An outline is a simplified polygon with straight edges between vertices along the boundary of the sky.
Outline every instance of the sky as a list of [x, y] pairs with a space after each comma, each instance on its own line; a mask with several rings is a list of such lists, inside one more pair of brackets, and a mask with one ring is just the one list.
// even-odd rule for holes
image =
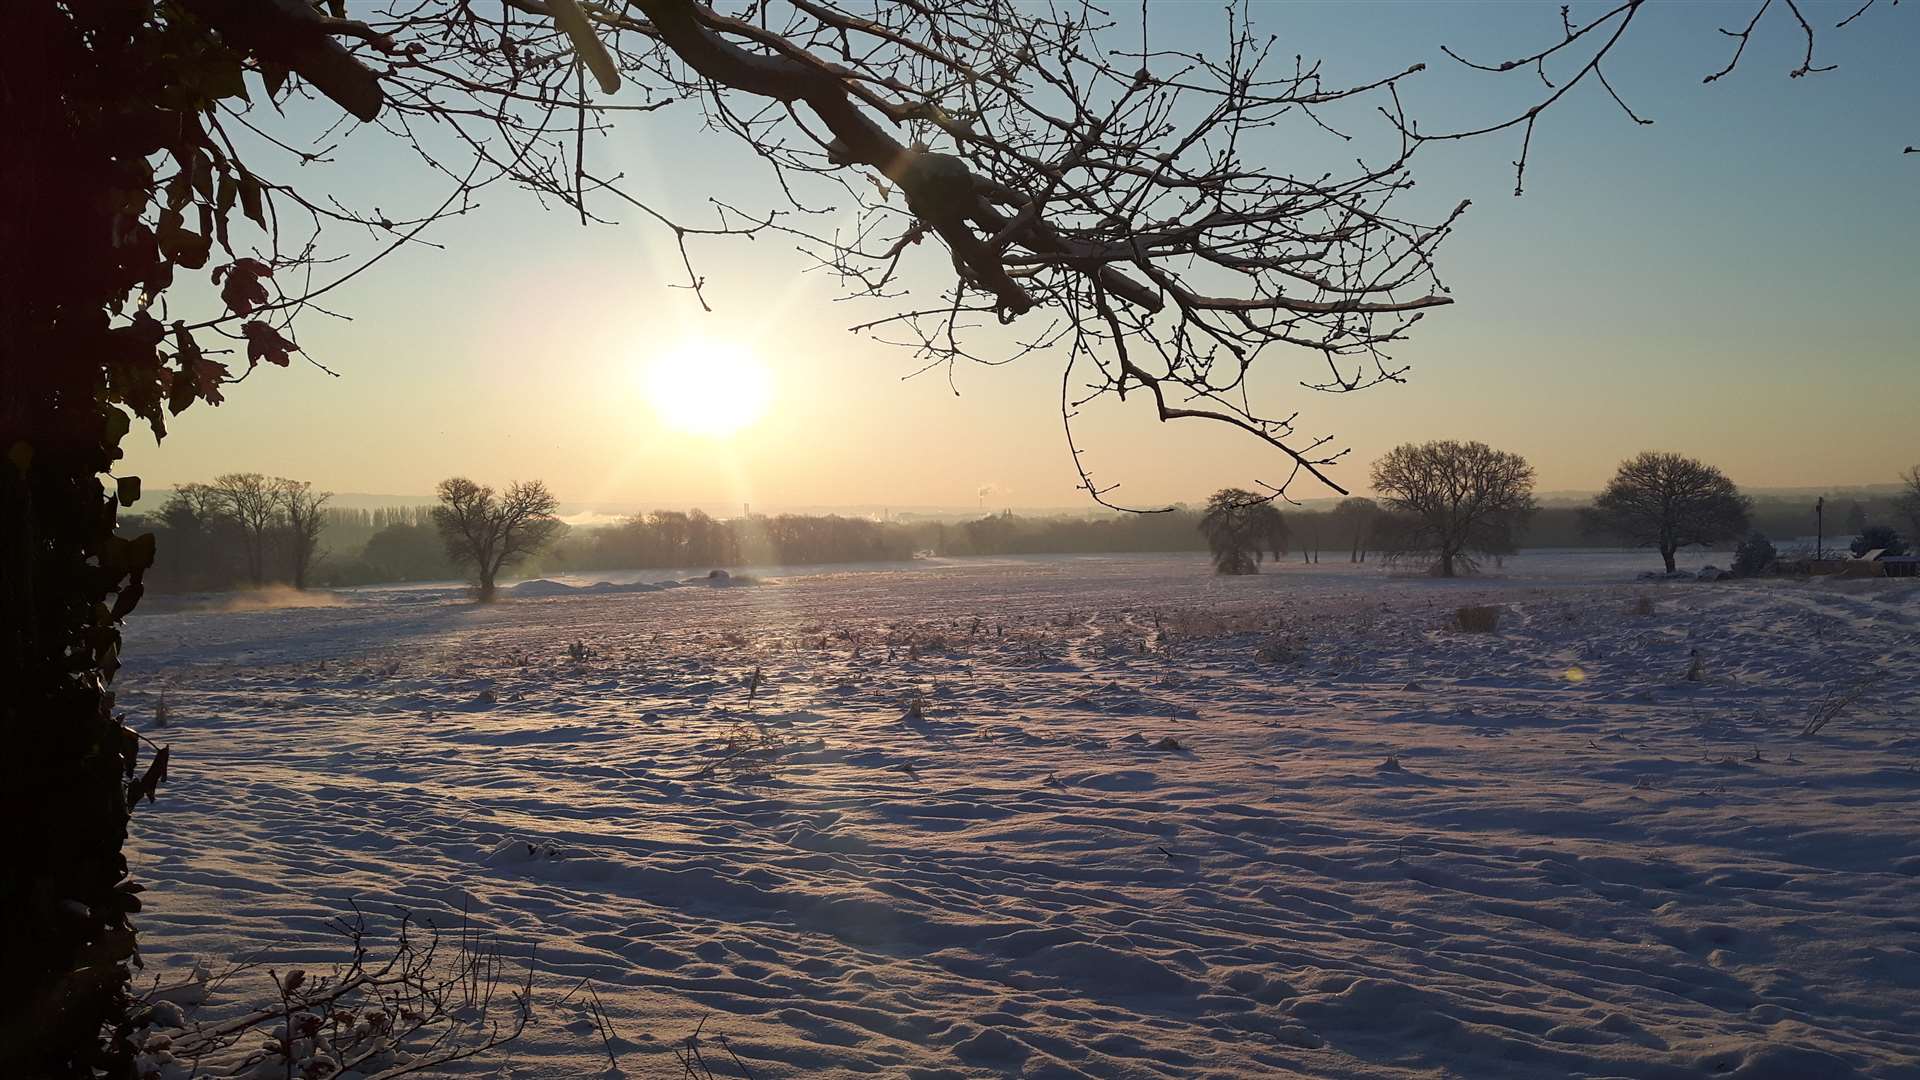
[[[1612, 83], [1652, 126], [1634, 126], [1597, 86], [1577, 91], [1538, 124], [1522, 199], [1511, 195], [1518, 136], [1501, 135], [1423, 149], [1415, 202], [1428, 209], [1475, 203], [1440, 255], [1456, 303], [1428, 317], [1398, 352], [1410, 381], [1336, 397], [1299, 388], [1319, 360], [1270, 353], [1260, 387], [1270, 415], [1300, 411], [1300, 431], [1352, 449], [1332, 478], [1364, 493], [1366, 464], [1400, 442], [1472, 437], [1529, 458], [1544, 491], [1598, 489], [1620, 460], [1649, 447], [1698, 455], [1753, 488], [1884, 484], [1920, 458], [1920, 357], [1911, 316], [1920, 299], [1920, 156], [1900, 153], [1920, 137], [1920, 12], [1880, 5], [1846, 30], [1832, 30], [1858, 3], [1804, 3], [1831, 71], [1789, 80], [1802, 42], [1789, 14], [1769, 13], [1735, 73], [1704, 86], [1730, 47], [1716, 27], [1746, 22], [1749, 3], [1654, 3], [1607, 69]], [[451, 474], [493, 484], [540, 477], [569, 505], [778, 509], [827, 506], [1058, 507], [1083, 503], [1061, 428], [1059, 356], [919, 375], [906, 351], [846, 331], [863, 313], [782, 238], [693, 243], [712, 313], [695, 303], [671, 236], [636, 213], [601, 207], [620, 224], [589, 226], [518, 191], [488, 189], [480, 205], [328, 295], [331, 316], [303, 316], [299, 342], [338, 377], [308, 365], [261, 370], [228, 392], [226, 404], [178, 416], [162, 446], [135, 435], [122, 469], [157, 489], [237, 470], [293, 477], [336, 491], [420, 496]], [[1559, 32], [1556, 3], [1252, 3], [1255, 27], [1278, 36], [1277, 53], [1323, 57], [1331, 81], [1366, 81], [1418, 60], [1430, 66], [1402, 94], [1426, 130], [1471, 126], [1525, 101], [1539, 84], [1462, 70], [1438, 46], [1486, 57], [1530, 51]], [[1244, 435], [1192, 422], [1160, 424], [1135, 404], [1109, 403], [1084, 416], [1075, 432], [1098, 479], [1131, 505], [1200, 500], [1214, 488], [1281, 478], [1284, 463]], [[624, 120], [588, 156], [673, 213], [697, 223], [710, 195], [763, 207], [779, 197], [770, 175], [726, 135], [701, 130], [695, 111], [679, 105]], [[764, 370], [765, 416], [731, 434], [689, 432], [659, 409], [658, 362], [710, 356]], [[365, 133], [297, 179], [392, 213], [429, 208], [445, 195], [436, 177], [380, 132]], [[1151, 1], [1148, 30], [1156, 46], [1208, 49], [1224, 35], [1220, 4]], [[946, 254], [923, 244], [914, 281], [939, 283]], [[1275, 135], [1257, 150], [1290, 166], [1299, 146]], [[1331, 493], [1302, 481], [1293, 493], [1306, 499]], [[336, 231], [343, 255], [366, 250]]]

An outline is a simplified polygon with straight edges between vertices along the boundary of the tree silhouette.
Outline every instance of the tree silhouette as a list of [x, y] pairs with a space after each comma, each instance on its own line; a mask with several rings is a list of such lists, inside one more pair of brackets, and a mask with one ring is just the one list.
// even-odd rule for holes
[[1472, 554], [1501, 554], [1513, 551], [1517, 537], [1535, 508], [1532, 492], [1534, 476], [1531, 466], [1518, 455], [1494, 449], [1483, 443], [1443, 440], [1398, 446], [1372, 466], [1372, 484], [1388, 507], [1400, 515], [1394, 538], [1393, 556], [1432, 555], [1438, 575], [1454, 578], [1458, 566], [1473, 568]]
[[1349, 497], [1338, 503], [1330, 513], [1349, 531], [1351, 538], [1350, 562], [1364, 562], [1371, 536], [1381, 514], [1380, 508], [1374, 500], [1362, 497]]
[[1675, 553], [1681, 547], [1712, 544], [1738, 538], [1746, 532], [1751, 503], [1718, 468], [1678, 454], [1646, 451], [1623, 463], [1586, 513], [1588, 529], [1620, 537], [1632, 545], [1658, 548], [1668, 572], [1675, 571]]
[[306, 590], [310, 573], [317, 559], [320, 537], [325, 525], [325, 506], [332, 496], [332, 492], [314, 491], [310, 482], [279, 479], [275, 481], [275, 493], [287, 530], [292, 584], [297, 589]]
[[432, 512], [450, 561], [471, 569], [478, 583], [481, 603], [494, 601], [498, 572], [544, 546], [562, 524], [552, 515], [557, 503], [541, 481], [511, 484], [502, 495], [464, 478], [456, 477], [442, 481], [437, 488], [440, 503]]
[[1283, 516], [1268, 498], [1238, 488], [1226, 488], [1215, 492], [1210, 498], [1198, 527], [1207, 540], [1216, 572], [1225, 575], [1257, 574], [1259, 565], [1269, 552], [1276, 560], [1287, 553], [1290, 532]]
[[207, 487], [220, 511], [241, 527], [249, 581], [256, 589], [266, 582], [267, 550], [270, 537], [283, 522], [283, 507], [278, 482], [260, 473], [229, 473], [217, 477]]

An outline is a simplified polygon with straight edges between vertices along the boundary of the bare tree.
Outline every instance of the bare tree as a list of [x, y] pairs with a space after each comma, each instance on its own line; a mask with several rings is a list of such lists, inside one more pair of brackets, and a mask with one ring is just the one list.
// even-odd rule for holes
[[1321, 539], [1321, 515], [1309, 512], [1295, 516], [1299, 526], [1300, 547], [1303, 564], [1311, 565], [1317, 562]]
[[1341, 501], [1332, 511], [1332, 516], [1345, 524], [1351, 535], [1350, 562], [1364, 562], [1373, 530], [1382, 511], [1374, 500], [1362, 497], [1349, 497]]
[[219, 497], [210, 485], [190, 482], [177, 485], [160, 512], [163, 518], [189, 518], [204, 521], [224, 516], [226, 509], [224, 500]]
[[442, 481], [438, 486], [439, 504], [432, 513], [450, 559], [458, 565], [471, 567], [477, 578], [481, 603], [495, 599], [497, 576], [503, 567], [539, 550], [562, 524], [553, 515], [557, 502], [541, 481], [510, 484], [502, 496], [465, 478], [457, 477]]
[[1403, 558], [1415, 554], [1432, 554], [1438, 575], [1454, 577], [1458, 565], [1473, 568], [1472, 554], [1501, 554], [1513, 551], [1517, 536], [1536, 507], [1532, 494], [1535, 473], [1520, 455], [1493, 449], [1482, 442], [1437, 441], [1398, 446], [1372, 466], [1372, 485], [1399, 518], [1392, 555]]
[[1658, 548], [1668, 572], [1675, 571], [1675, 552], [1682, 547], [1716, 543], [1740, 537], [1746, 531], [1751, 503], [1718, 468], [1674, 453], [1647, 451], [1623, 462], [1591, 508], [1583, 512], [1589, 530], [1617, 536], [1636, 546]]
[[274, 492], [287, 527], [290, 569], [293, 587], [303, 590], [307, 588], [308, 576], [317, 560], [320, 537], [325, 525], [324, 509], [333, 492], [314, 491], [310, 482], [284, 479], [275, 479]]
[[270, 537], [283, 521], [283, 509], [277, 481], [259, 473], [230, 473], [216, 477], [208, 487], [212, 498], [224, 514], [240, 526], [250, 582], [257, 588], [266, 581], [266, 555]]
[[1287, 552], [1290, 531], [1282, 515], [1268, 497], [1237, 488], [1227, 488], [1214, 492], [1197, 527], [1206, 537], [1217, 573], [1225, 575], [1255, 574], [1269, 552], [1277, 560]]

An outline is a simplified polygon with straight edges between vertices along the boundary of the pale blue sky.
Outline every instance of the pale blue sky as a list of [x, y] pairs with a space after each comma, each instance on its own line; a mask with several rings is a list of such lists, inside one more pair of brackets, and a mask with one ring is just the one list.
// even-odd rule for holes
[[[1536, 130], [1525, 198], [1510, 195], [1517, 134], [1425, 149], [1418, 206], [1476, 203], [1441, 257], [1458, 304], [1429, 318], [1398, 356], [1413, 365], [1412, 382], [1333, 399], [1292, 387], [1311, 361], [1280, 358], [1267, 382], [1276, 411], [1302, 410], [1303, 429], [1355, 448], [1336, 478], [1364, 487], [1365, 462], [1407, 439], [1472, 436], [1530, 457], [1545, 489], [1596, 488], [1621, 458], [1650, 446], [1701, 454], [1752, 486], [1882, 483], [1920, 458], [1920, 372], [1911, 315], [1920, 297], [1920, 156], [1899, 153], [1920, 136], [1920, 13], [1883, 4], [1844, 32], [1831, 29], [1855, 4], [1803, 4], [1821, 30], [1820, 56], [1840, 69], [1789, 81], [1800, 41], [1788, 15], [1769, 14], [1736, 74], [1703, 87], [1729, 44], [1714, 28], [1746, 19], [1750, 3], [1654, 3], [1608, 70], [1614, 84], [1654, 126], [1634, 127], [1596, 87], [1564, 101]], [[329, 298], [353, 322], [304, 321], [301, 342], [343, 376], [267, 369], [232, 391], [227, 405], [181, 416], [164, 448], [135, 445], [128, 469], [161, 486], [243, 468], [303, 478], [333, 490], [419, 493], [452, 472], [492, 481], [543, 476], [569, 501], [652, 505], [971, 504], [986, 485], [999, 505], [1063, 505], [1077, 500], [1057, 414], [1058, 360], [1038, 355], [1009, 368], [960, 370], [956, 398], [938, 374], [902, 383], [909, 357], [843, 330], [857, 315], [784, 239], [715, 242], [696, 249], [716, 311], [704, 316], [684, 290], [670, 236], [609, 204], [622, 226], [590, 228], [502, 188], [477, 212], [432, 234], [446, 249], [398, 254]], [[1406, 85], [1405, 99], [1428, 131], [1483, 121], [1539, 89], [1524, 72], [1498, 77], [1459, 70], [1438, 51], [1442, 42], [1481, 58], [1528, 50], [1558, 32], [1556, 3], [1258, 3], [1255, 24], [1281, 37], [1280, 52], [1323, 56], [1331, 79], [1370, 79], [1420, 59], [1431, 69]], [[1100, 475], [1136, 501], [1198, 498], [1216, 487], [1279, 475], [1278, 463], [1234, 433], [1156, 424], [1134, 410], [1105, 409], [1087, 419], [1082, 438]], [[746, 340], [775, 372], [775, 412], [731, 441], [692, 440], [659, 427], [637, 373], [652, 355], [699, 334]], [[680, 105], [624, 123], [592, 153], [691, 217], [710, 193], [764, 205], [770, 190], [764, 170], [725, 137], [698, 132], [693, 111]], [[439, 201], [433, 177], [379, 137], [358, 140], [324, 176], [357, 199], [397, 213]], [[1220, 36], [1217, 3], [1152, 3], [1153, 41], [1199, 48]], [[919, 254], [932, 281], [945, 257], [926, 244]]]

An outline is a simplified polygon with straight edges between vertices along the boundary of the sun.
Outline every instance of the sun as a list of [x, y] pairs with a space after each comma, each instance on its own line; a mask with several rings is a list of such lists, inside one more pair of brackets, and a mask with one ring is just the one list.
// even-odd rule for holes
[[773, 401], [772, 375], [747, 347], [735, 342], [703, 338], [689, 340], [655, 356], [644, 372], [646, 398], [663, 423], [684, 433], [717, 438], [732, 436], [763, 418]]

